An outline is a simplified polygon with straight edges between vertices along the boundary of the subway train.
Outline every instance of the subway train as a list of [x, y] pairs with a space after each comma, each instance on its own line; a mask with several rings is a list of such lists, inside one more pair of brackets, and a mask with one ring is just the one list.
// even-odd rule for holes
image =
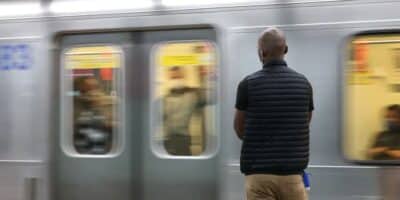
[[[257, 53], [257, 40], [262, 30], [273, 25], [285, 31], [289, 49], [286, 59], [291, 67], [307, 76], [313, 86], [315, 107], [310, 134], [310, 161], [308, 169], [311, 181], [310, 199], [333, 200], [383, 199], [382, 173], [389, 163], [396, 165], [396, 161], [370, 160], [367, 152], [377, 134], [383, 129], [382, 109], [389, 104], [396, 104], [399, 75], [397, 55], [400, 51], [400, 21], [398, 13], [400, 2], [393, 0], [335, 0], [191, 1], [157, 0], [126, 1], [76, 0], [0, 1], [0, 200], [106, 200], [110, 199], [173, 200], [181, 199], [200, 200], [244, 200], [244, 178], [239, 169], [241, 142], [236, 136], [232, 127], [237, 84], [248, 74], [261, 68]], [[191, 145], [177, 147], [167, 135], [170, 130], [189, 130], [190, 136], [174, 138]], [[394, 167], [392, 177], [398, 176]], [[177, 85], [182, 90], [171, 90]]]

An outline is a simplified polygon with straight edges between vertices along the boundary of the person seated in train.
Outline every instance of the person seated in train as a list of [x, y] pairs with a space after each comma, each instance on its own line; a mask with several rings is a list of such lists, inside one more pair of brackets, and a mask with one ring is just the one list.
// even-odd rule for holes
[[76, 149], [79, 153], [100, 154], [107, 153], [111, 147], [111, 137], [113, 126], [112, 108], [115, 101], [101, 90], [98, 80], [94, 77], [84, 77], [77, 80], [77, 88], [80, 94], [75, 98], [74, 105], [74, 120], [75, 124], [74, 141]]
[[[168, 71], [170, 89], [167, 94], [162, 98], [164, 134], [164, 146], [167, 152], [172, 155], [192, 155], [191, 150], [191, 135], [189, 129], [191, 121], [193, 115], [200, 110], [206, 105], [210, 104], [215, 101], [212, 100], [214, 95], [210, 95], [210, 88], [195, 88], [187, 86], [185, 80], [186, 75], [185, 70], [182, 66], [173, 66]], [[204, 72], [205, 68], [199, 67], [199, 74], [200, 79], [209, 74]]]
[[368, 157], [375, 160], [387, 160], [400, 159], [400, 105], [395, 104], [387, 107], [385, 111], [385, 118], [386, 126], [385, 130], [379, 133], [376, 138], [372, 146], [368, 151]]

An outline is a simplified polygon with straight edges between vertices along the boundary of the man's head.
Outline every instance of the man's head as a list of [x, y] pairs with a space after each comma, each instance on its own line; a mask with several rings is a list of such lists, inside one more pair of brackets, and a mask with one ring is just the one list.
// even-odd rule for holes
[[390, 129], [392, 130], [395, 129], [397, 130], [400, 129], [400, 105], [396, 104], [394, 104], [389, 106], [388, 106], [385, 113], [385, 119], [389, 130]]
[[82, 93], [84, 94], [85, 93], [95, 90], [99, 88], [99, 83], [96, 78], [92, 77], [83, 77], [77, 81], [78, 86], [78, 90]]
[[171, 67], [168, 72], [169, 80], [168, 79], [169, 83], [171, 89], [177, 89], [184, 88], [186, 84], [185, 77], [186, 76], [183, 67], [179, 66], [173, 66], [175, 67]]
[[283, 59], [284, 55], [286, 54], [288, 49], [287, 47], [286, 40], [284, 34], [281, 30], [272, 27], [265, 30], [264, 30], [259, 38], [258, 43], [258, 51], [259, 57], [262, 63], [264, 64], [270, 60], [275, 59]]
[[178, 66], [174, 66], [169, 69], [169, 78], [172, 80], [180, 79], [184, 79], [185, 75], [183, 70], [182, 67]]

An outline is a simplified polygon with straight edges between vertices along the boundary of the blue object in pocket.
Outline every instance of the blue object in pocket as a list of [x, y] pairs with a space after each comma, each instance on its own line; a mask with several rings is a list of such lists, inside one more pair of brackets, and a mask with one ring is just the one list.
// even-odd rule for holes
[[302, 175], [304, 185], [306, 189], [306, 190], [310, 190], [311, 186], [310, 188], [310, 181], [309, 177], [310, 173], [309, 175], [308, 173], [304, 171]]

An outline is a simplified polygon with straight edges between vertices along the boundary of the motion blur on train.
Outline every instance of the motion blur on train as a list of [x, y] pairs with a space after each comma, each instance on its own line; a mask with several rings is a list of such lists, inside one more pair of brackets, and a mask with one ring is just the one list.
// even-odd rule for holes
[[262, 68], [257, 56], [257, 39], [263, 29], [273, 26], [282, 29], [286, 34], [289, 49], [286, 59], [290, 66], [308, 77], [313, 86], [315, 107], [310, 135], [311, 157], [307, 172], [311, 174], [310, 199], [335, 200], [398, 199], [397, 189], [400, 185], [400, 115], [400, 37], [399, 0], [201, 0], [194, 1], [166, 0], [2, 0], [0, 7], [0, 199], [9, 200], [133, 200], [175, 200], [179, 199], [202, 200], [244, 200], [243, 176], [239, 170], [240, 140], [236, 138], [233, 128], [234, 101], [238, 82], [246, 75]]

